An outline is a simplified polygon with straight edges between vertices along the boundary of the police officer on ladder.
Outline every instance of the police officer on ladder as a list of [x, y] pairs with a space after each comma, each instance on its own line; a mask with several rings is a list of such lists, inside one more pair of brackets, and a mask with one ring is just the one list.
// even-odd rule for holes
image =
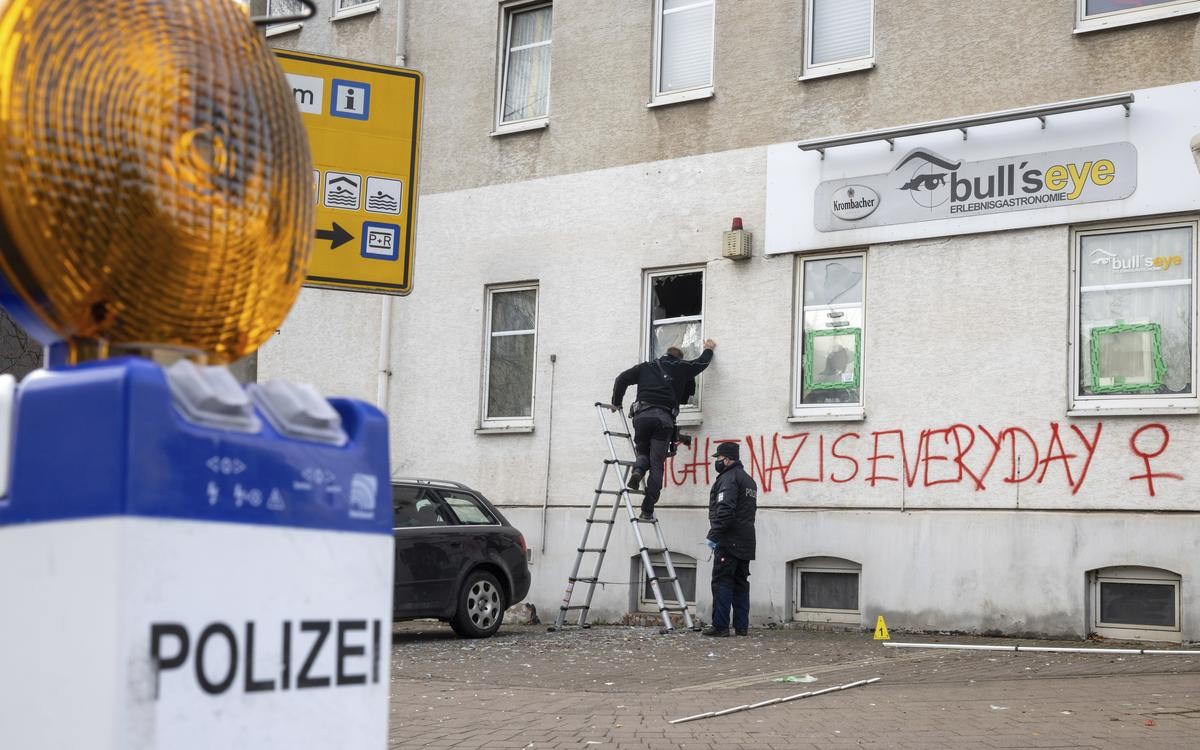
[[730, 611], [732, 607], [732, 623], [735, 633], [740, 636], [748, 635], [749, 605], [749, 562], [755, 558], [755, 521], [758, 485], [744, 470], [739, 458], [739, 444], [735, 442], [722, 442], [713, 455], [718, 476], [711, 488], [709, 510], [710, 530], [707, 536], [707, 543], [714, 553], [712, 575], [713, 612], [711, 626], [703, 631], [703, 635], [722, 637], [730, 636]]
[[675, 419], [680, 407], [695, 390], [694, 380], [711, 362], [716, 343], [713, 339], [705, 339], [703, 353], [695, 360], [684, 360], [682, 351], [676, 347], [668, 348], [667, 353], [658, 359], [640, 363], [619, 374], [615, 380], [611, 404], [614, 411], [621, 407], [625, 392], [630, 385], [637, 385], [637, 400], [629, 410], [633, 421], [636, 461], [627, 483], [631, 489], [636, 489], [645, 475], [649, 474], [641, 509], [640, 521], [654, 521], [653, 511], [662, 487], [664, 462], [675, 434]]

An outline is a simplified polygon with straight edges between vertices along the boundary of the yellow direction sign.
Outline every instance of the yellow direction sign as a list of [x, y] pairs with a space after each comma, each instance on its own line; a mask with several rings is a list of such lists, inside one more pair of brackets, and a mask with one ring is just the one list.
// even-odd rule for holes
[[416, 71], [277, 49], [275, 53], [285, 73], [308, 132], [313, 155], [316, 210], [316, 236], [306, 282], [311, 286], [404, 295], [411, 292], [423, 77]]

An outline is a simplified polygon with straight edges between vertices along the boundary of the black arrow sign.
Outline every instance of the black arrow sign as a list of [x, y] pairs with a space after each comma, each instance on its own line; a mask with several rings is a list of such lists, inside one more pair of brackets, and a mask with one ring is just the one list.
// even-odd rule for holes
[[332, 222], [332, 230], [320, 229], [316, 229], [316, 239], [321, 240], [331, 240], [330, 248], [335, 249], [349, 241], [355, 238], [352, 235], [335, 222]]

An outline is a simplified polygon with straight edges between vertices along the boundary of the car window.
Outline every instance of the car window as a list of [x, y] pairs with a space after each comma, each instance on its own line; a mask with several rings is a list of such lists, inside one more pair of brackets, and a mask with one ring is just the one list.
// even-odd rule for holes
[[411, 527], [423, 527], [447, 525], [453, 523], [448, 511], [438, 499], [424, 487], [394, 486], [393, 490], [394, 528]]
[[497, 523], [489, 511], [475, 498], [469, 494], [443, 490], [442, 495], [446, 502], [452, 509], [461, 524], [475, 525], [492, 524]]

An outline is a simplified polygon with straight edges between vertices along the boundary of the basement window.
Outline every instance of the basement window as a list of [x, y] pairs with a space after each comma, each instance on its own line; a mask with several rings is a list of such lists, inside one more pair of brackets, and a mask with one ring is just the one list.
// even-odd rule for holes
[[1181, 577], [1174, 572], [1148, 567], [1127, 566], [1099, 569], [1091, 573], [1092, 630], [1095, 634], [1106, 637], [1123, 639], [1179, 642], [1181, 638], [1180, 609], [1180, 595]]
[[861, 564], [845, 559], [830, 557], [811, 557], [792, 562], [793, 598], [793, 619], [802, 622], [820, 622], [858, 624], [862, 621], [859, 588], [861, 573]]
[[[671, 552], [671, 562], [679, 581], [686, 604], [695, 605], [697, 576], [696, 559], [679, 552]], [[645, 573], [644, 564], [639, 554], [632, 558], [632, 570], [635, 582], [641, 581], [637, 611], [657, 613], [658, 610], [651, 584]], [[678, 604], [673, 582], [660, 580], [659, 585], [664, 602], [667, 606]], [[661, 554], [650, 555], [655, 575], [665, 579], [670, 575]]]

